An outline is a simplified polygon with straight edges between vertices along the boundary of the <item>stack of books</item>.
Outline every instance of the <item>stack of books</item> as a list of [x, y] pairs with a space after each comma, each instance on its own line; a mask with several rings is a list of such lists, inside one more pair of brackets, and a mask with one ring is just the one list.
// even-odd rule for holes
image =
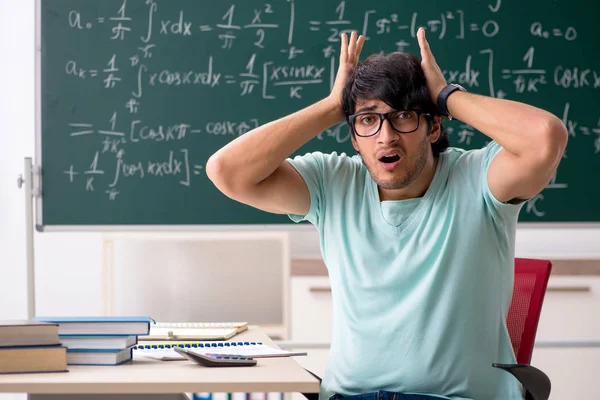
[[151, 318], [144, 316], [102, 316], [98, 317], [34, 317], [35, 321], [57, 324], [60, 342], [67, 348], [66, 359], [68, 365], [118, 365], [132, 360], [132, 350], [138, 341], [138, 336], [149, 334]]
[[67, 372], [67, 347], [61, 346], [58, 331], [58, 324], [40, 322], [28, 320], [6, 320], [0, 322], [0, 373], [21, 373], [44, 372]]

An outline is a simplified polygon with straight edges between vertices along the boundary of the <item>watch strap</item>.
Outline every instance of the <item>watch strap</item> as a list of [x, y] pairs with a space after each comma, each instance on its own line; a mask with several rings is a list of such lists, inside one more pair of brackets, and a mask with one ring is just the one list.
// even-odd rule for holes
[[447, 97], [455, 91], [460, 90], [465, 91], [461, 86], [454, 84], [449, 84], [442, 89], [438, 95], [437, 100], [437, 107], [438, 111], [441, 115], [452, 119], [452, 117], [449, 113], [447, 106]]

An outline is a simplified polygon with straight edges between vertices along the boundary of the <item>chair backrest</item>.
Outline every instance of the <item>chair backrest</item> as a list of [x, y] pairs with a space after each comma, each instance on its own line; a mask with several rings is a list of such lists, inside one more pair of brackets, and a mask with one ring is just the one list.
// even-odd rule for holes
[[507, 318], [507, 326], [518, 364], [530, 364], [539, 318], [546, 289], [552, 266], [551, 262], [547, 260], [520, 258], [515, 258], [514, 286], [512, 299]]

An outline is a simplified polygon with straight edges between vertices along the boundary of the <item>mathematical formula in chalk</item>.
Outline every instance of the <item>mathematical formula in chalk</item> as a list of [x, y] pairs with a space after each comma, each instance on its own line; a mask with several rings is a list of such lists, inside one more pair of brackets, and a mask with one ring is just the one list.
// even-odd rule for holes
[[[585, 39], [586, 28], [572, 21], [550, 20], [539, 15], [520, 16], [520, 39], [508, 59], [499, 50], [510, 46], [502, 41], [503, 35], [516, 28], [505, 22], [515, 6], [501, 0], [482, 0], [472, 7], [435, 6], [430, 9], [403, 4], [380, 6], [375, 3], [353, 3], [346, 0], [321, 2], [319, 11], [298, 0], [279, 0], [245, 3], [219, 2], [200, 12], [194, 1], [114, 0], [95, 7], [73, 1], [67, 12], [56, 13], [51, 21], [62, 29], [69, 41], [85, 51], [67, 51], [51, 55], [64, 85], [97, 94], [87, 105], [84, 100], [67, 112], [59, 134], [67, 147], [76, 144], [85, 150], [85, 155], [61, 160], [60, 176], [68, 185], [115, 203], [133, 184], [156, 185], [167, 181], [180, 188], [190, 188], [207, 182], [204, 167], [215, 143], [222, 145], [270, 121], [263, 116], [275, 107], [289, 106], [289, 112], [299, 109], [328, 94], [336, 77], [341, 34], [355, 31], [364, 36], [370, 51], [393, 51], [419, 53], [416, 31], [424, 26], [434, 51], [448, 47], [462, 50], [452, 55], [451, 62], [438, 62], [448, 83], [459, 83], [468, 90], [499, 98], [527, 101], [559, 93], [560, 108], [552, 111], [563, 119], [571, 140], [588, 155], [600, 158], [600, 111], [584, 112], [577, 100], [582, 95], [597, 99], [600, 94], [600, 67], [566, 57], [553, 57], [547, 50], [555, 46], [573, 50]], [[161, 105], [181, 104], [189, 108], [196, 98], [213, 99], [233, 108], [226, 118], [203, 108], [187, 115], [160, 115]], [[544, 192], [529, 201], [524, 212], [539, 218], [545, 217], [544, 202], [556, 192], [570, 187], [559, 170]], [[482, 135], [470, 126], [454, 121], [446, 126], [452, 145], [468, 147], [482, 143]], [[312, 141], [330, 146], [350, 146], [351, 132], [343, 121], [318, 135]], [[238, 104], [251, 104], [255, 113], [248, 113]], [[96, 112], [93, 105], [99, 102], [110, 105]], [[568, 148], [562, 158], [568, 160], [571, 154]]]

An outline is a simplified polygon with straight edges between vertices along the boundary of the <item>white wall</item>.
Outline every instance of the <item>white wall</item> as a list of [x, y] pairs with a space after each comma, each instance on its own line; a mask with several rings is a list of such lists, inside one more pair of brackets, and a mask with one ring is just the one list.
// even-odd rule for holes
[[34, 32], [32, 22], [33, 9], [32, 2], [9, 1], [3, 0], [0, 4], [0, 74], [2, 81], [0, 88], [0, 113], [2, 144], [0, 151], [0, 251], [2, 257], [0, 264], [0, 318], [24, 317], [27, 311], [24, 292], [25, 284], [25, 244], [23, 193], [16, 187], [16, 177], [22, 170], [24, 155], [30, 152], [33, 141], [33, 55]]
[[247, 321], [252, 324], [267, 325], [282, 325], [284, 316], [283, 287], [284, 272], [282, 265], [284, 251], [279, 238], [271, 237], [250, 241], [243, 239], [222, 240], [216, 243], [209, 240], [163, 241], [131, 240], [115, 242], [115, 315], [151, 315], [155, 320], [169, 322], [194, 321]]

